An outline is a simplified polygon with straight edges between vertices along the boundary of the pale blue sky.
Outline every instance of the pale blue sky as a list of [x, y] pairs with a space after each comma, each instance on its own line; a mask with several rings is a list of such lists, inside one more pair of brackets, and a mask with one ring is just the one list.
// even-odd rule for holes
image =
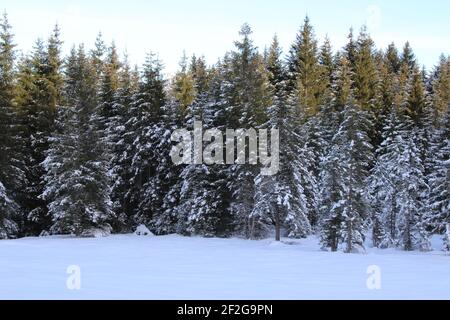
[[374, 0], [370, 1], [340, 0], [323, 0], [319, 1], [289, 0], [268, 1], [260, 0], [126, 0], [80, 0], [76, 1], [44, 0], [37, 1], [25, 0], [1, 0], [0, 8], [7, 11], [20, 49], [28, 50], [38, 37], [47, 38], [56, 22], [61, 26], [65, 51], [75, 43], [84, 42], [87, 47], [91, 47], [98, 32], [102, 31], [106, 43], [114, 40], [121, 51], [127, 50], [132, 62], [141, 63], [144, 59], [145, 53], [151, 50], [159, 53], [164, 62], [168, 74], [176, 71], [183, 49], [189, 54], [205, 55], [209, 63], [213, 63], [227, 51], [233, 48], [233, 41], [237, 39], [240, 26], [246, 21], [253, 27], [255, 44], [261, 48], [269, 44], [274, 33], [278, 34], [282, 47], [286, 53], [307, 13], [320, 40], [328, 33], [335, 49], [344, 45], [351, 25], [357, 30], [366, 23], [378, 47], [384, 47], [393, 41], [400, 47], [409, 39], [420, 62], [430, 68], [436, 63], [441, 53], [450, 54], [450, 2], [446, 0]]

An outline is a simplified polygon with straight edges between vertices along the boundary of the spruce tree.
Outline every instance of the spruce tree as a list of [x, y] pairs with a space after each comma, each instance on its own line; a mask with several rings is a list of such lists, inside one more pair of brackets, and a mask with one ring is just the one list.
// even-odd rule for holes
[[191, 105], [195, 98], [196, 94], [195, 86], [192, 72], [188, 68], [187, 58], [184, 52], [180, 65], [181, 70], [176, 74], [173, 80], [172, 87], [173, 97], [179, 102], [182, 113], [185, 113], [188, 106]]
[[337, 251], [339, 246], [340, 238], [339, 232], [342, 221], [339, 211], [332, 211], [334, 206], [339, 200], [340, 195], [338, 182], [339, 172], [338, 165], [340, 161], [336, 154], [332, 154], [334, 142], [333, 139], [339, 128], [341, 121], [342, 112], [350, 99], [352, 92], [352, 72], [350, 62], [344, 54], [338, 57], [339, 62], [336, 70], [333, 76], [334, 80], [332, 86], [333, 99], [326, 104], [323, 115], [325, 124], [324, 126], [325, 130], [326, 147], [320, 161], [320, 173], [318, 177], [318, 188], [320, 192], [317, 205], [320, 218], [319, 222], [321, 242], [324, 248], [329, 248], [333, 251]]
[[401, 62], [398, 51], [394, 43], [391, 43], [388, 47], [385, 54], [385, 58], [387, 63], [388, 71], [392, 74], [397, 74], [400, 70]]
[[347, 37], [348, 41], [343, 50], [343, 52], [350, 65], [352, 69], [352, 71], [355, 71], [356, 62], [357, 48], [357, 44], [354, 37], [354, 31], [353, 27], [351, 27], [349, 33]]
[[450, 102], [450, 57], [446, 57], [443, 55], [441, 55], [439, 63], [435, 71], [436, 76], [432, 80], [433, 102], [437, 113], [437, 117], [441, 117], [445, 116], [447, 110]]
[[[232, 53], [230, 66], [231, 78], [227, 78], [231, 86], [227, 89], [231, 96], [227, 103], [227, 113], [228, 119], [227, 124], [229, 128], [242, 129], [256, 129], [265, 122], [266, 113], [265, 112], [270, 104], [270, 97], [267, 91], [268, 81], [263, 59], [254, 46], [250, 36], [252, 32], [248, 25], [244, 24], [240, 30], [241, 41], [235, 42], [236, 50]], [[255, 188], [254, 182], [259, 168], [254, 164], [250, 164], [247, 156], [245, 154], [246, 164], [235, 164], [229, 167], [230, 173], [229, 188], [232, 196], [231, 211], [235, 218], [237, 231], [248, 238], [257, 238], [263, 236], [266, 227], [264, 221], [260, 221], [257, 216], [253, 215]], [[236, 158], [240, 155], [235, 154]]]
[[373, 245], [380, 248], [395, 247], [399, 238], [398, 231], [399, 208], [397, 204], [398, 192], [399, 192], [396, 180], [394, 163], [401, 155], [401, 151], [397, 142], [399, 135], [403, 134], [405, 129], [405, 124], [400, 118], [397, 109], [393, 108], [385, 119], [382, 134], [382, 141], [376, 153], [377, 157], [375, 165], [371, 172], [368, 189], [371, 196], [371, 202], [373, 210], [371, 219], [372, 239]]
[[429, 209], [431, 212], [429, 218], [432, 230], [444, 234], [444, 248], [446, 251], [450, 251], [450, 229], [450, 197], [449, 193], [450, 189], [450, 107], [442, 122], [442, 126], [436, 132], [437, 137], [433, 155], [432, 169], [428, 177], [431, 192], [430, 193]]
[[43, 230], [50, 228], [51, 220], [47, 212], [47, 202], [39, 196], [43, 193], [45, 171], [42, 165], [49, 147], [49, 139], [53, 131], [57, 109], [61, 105], [63, 80], [61, 70], [62, 64], [60, 32], [56, 25], [54, 30], [46, 46], [42, 40], [37, 41], [32, 55], [28, 61], [24, 61], [25, 65], [19, 75], [21, 88], [21, 107], [26, 136], [24, 139], [26, 143], [26, 172], [28, 185], [25, 191], [24, 205], [27, 213], [24, 233], [31, 235], [37, 235]]
[[77, 50], [73, 49], [67, 61], [66, 82], [64, 90], [67, 106], [60, 110], [58, 120], [58, 128], [51, 140], [51, 144], [45, 164], [47, 172], [46, 179], [46, 186], [43, 197], [49, 201], [49, 213], [52, 218], [53, 224], [50, 230], [53, 233], [67, 233], [79, 236], [94, 236], [111, 232], [110, 222], [115, 218], [111, 208], [110, 191], [110, 178], [108, 174], [108, 167], [109, 155], [106, 145], [102, 139], [102, 135], [97, 107], [98, 102], [95, 81], [95, 70], [85, 53], [83, 45]]
[[411, 71], [418, 66], [417, 65], [415, 55], [411, 47], [409, 42], [406, 42], [403, 48], [403, 50], [400, 59], [401, 63], [406, 65], [410, 71]]
[[295, 41], [291, 48], [288, 64], [289, 88], [290, 90], [298, 88], [299, 102], [303, 107], [307, 116], [312, 116], [317, 114], [320, 101], [320, 73], [321, 75], [318, 57], [318, 47], [313, 28], [308, 17], [306, 17], [304, 23], [296, 37]]
[[355, 91], [355, 98], [357, 102], [364, 110], [372, 112], [376, 115], [377, 110], [374, 110], [374, 100], [376, 92], [377, 80], [377, 72], [375, 67], [375, 63], [373, 55], [373, 48], [374, 44], [373, 41], [368, 34], [366, 28], [362, 28], [357, 41], [357, 48], [355, 60], [354, 85]]
[[332, 203], [327, 217], [322, 225], [323, 231], [322, 243], [336, 251], [336, 242], [344, 244], [343, 250], [348, 253], [364, 251], [365, 227], [365, 222], [370, 211], [370, 207], [365, 192], [365, 185], [369, 167], [372, 160], [372, 147], [366, 131], [370, 126], [370, 121], [366, 111], [362, 110], [350, 101], [342, 112], [342, 121], [339, 128], [332, 141], [333, 145], [324, 163], [332, 163], [337, 172], [330, 172], [329, 179], [335, 180], [335, 186], [339, 193], [336, 201]]
[[113, 204], [113, 210], [118, 217], [113, 226], [115, 230], [130, 230], [132, 223], [132, 209], [126, 196], [132, 174], [131, 169], [131, 159], [130, 155], [132, 150], [132, 135], [129, 134], [130, 130], [129, 126], [130, 112], [130, 108], [137, 90], [137, 84], [133, 79], [133, 72], [126, 58], [122, 64], [122, 68], [118, 72], [118, 88], [114, 91], [113, 102], [113, 106], [114, 116], [110, 118], [108, 129], [110, 151], [112, 156], [110, 166], [113, 180], [111, 197]]
[[0, 20], [0, 168], [0, 239], [17, 237], [19, 234], [19, 224], [23, 220], [21, 217], [21, 209], [17, 203], [20, 198], [22, 188], [25, 186], [24, 164], [23, 161], [21, 143], [21, 129], [18, 123], [18, 113], [14, 102], [16, 86], [15, 85], [15, 72], [14, 68], [15, 60], [15, 46], [13, 42], [13, 37], [6, 13]]
[[425, 251], [431, 250], [428, 237], [428, 233], [426, 229], [425, 203], [423, 203], [423, 197], [421, 194], [426, 187], [425, 178], [423, 174], [423, 167], [419, 152], [411, 135], [404, 141], [396, 141], [403, 146], [403, 151], [398, 159], [396, 159], [395, 166], [396, 170], [401, 178], [398, 187], [398, 200], [397, 205], [399, 208], [399, 243], [403, 249], [407, 251], [417, 249]]
[[166, 129], [163, 122], [164, 110], [164, 106], [166, 102], [166, 98], [164, 90], [165, 81], [162, 74], [162, 63], [156, 58], [154, 54], [150, 53], [147, 57], [141, 77], [138, 90], [130, 107], [130, 116], [127, 125], [130, 131], [127, 134], [129, 141], [132, 141], [133, 146], [130, 154], [131, 158], [131, 169], [132, 175], [130, 179], [130, 186], [126, 196], [127, 200], [133, 209], [133, 219], [135, 223], [141, 223], [148, 224], [152, 221], [152, 216], [161, 210], [162, 200], [164, 196], [161, 181], [162, 177], [161, 172], [157, 172], [158, 163], [164, 159], [160, 155], [163, 138], [166, 133]]
[[258, 216], [260, 220], [264, 220], [275, 227], [275, 240], [280, 241], [283, 229], [286, 236], [299, 238], [309, 235], [312, 231], [308, 217], [311, 207], [306, 194], [305, 185], [310, 185], [315, 183], [313, 175], [309, 171], [311, 155], [306, 147], [304, 142], [297, 129], [300, 113], [297, 100], [289, 101], [286, 89], [286, 73], [281, 60], [281, 51], [276, 36], [268, 52], [267, 63], [268, 76], [272, 98], [272, 105], [267, 109], [268, 119], [263, 127], [269, 130], [273, 128], [279, 130], [280, 151], [279, 172], [272, 176], [258, 175], [255, 181], [256, 185], [255, 202], [253, 215]]
[[[321, 93], [323, 97], [328, 97], [332, 88], [333, 76], [335, 72], [335, 63], [330, 40], [327, 36], [320, 50], [319, 57], [319, 61], [321, 68], [321, 78], [320, 82], [321, 86]], [[321, 104], [326, 103], [326, 99], [322, 99]]]

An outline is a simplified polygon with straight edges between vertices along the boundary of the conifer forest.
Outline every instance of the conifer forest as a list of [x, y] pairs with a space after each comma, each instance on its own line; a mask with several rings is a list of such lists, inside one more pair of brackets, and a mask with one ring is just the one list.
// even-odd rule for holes
[[[91, 49], [79, 43], [66, 53], [62, 49], [64, 29], [56, 25], [46, 39], [38, 39], [30, 52], [18, 51], [13, 29], [6, 13], [0, 18], [0, 239], [63, 235], [85, 238], [96, 235], [127, 234], [145, 226], [155, 235], [177, 234], [188, 237], [257, 239], [304, 239], [313, 235], [323, 250], [362, 254], [367, 246], [404, 251], [431, 251], [431, 237], [442, 238], [442, 250], [450, 251], [450, 58], [448, 50], [436, 59], [435, 67], [424, 68], [408, 42], [379, 48], [365, 27], [350, 29], [345, 47], [335, 47], [329, 38], [318, 39], [312, 18], [300, 19], [298, 32], [290, 47], [282, 49], [276, 36], [263, 48], [257, 48], [248, 23], [235, 32], [235, 41], [216, 63], [210, 65], [203, 56], [181, 56], [177, 73], [169, 75], [164, 71], [164, 59], [154, 47], [143, 65], [135, 65], [112, 43], [106, 43], [100, 34]], [[279, 129], [279, 171], [274, 175], [261, 175], [262, 164], [176, 164], [171, 160], [172, 133], [177, 129], [193, 130], [195, 121], [202, 121], [204, 130], [218, 128], [224, 135], [227, 129]]]

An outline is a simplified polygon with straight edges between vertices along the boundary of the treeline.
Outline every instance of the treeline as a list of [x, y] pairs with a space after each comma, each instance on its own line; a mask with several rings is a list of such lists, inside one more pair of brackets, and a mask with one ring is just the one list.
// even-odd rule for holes
[[[164, 79], [162, 62], [152, 53], [141, 68], [131, 67], [126, 58], [121, 59], [114, 44], [106, 46], [99, 35], [94, 49], [89, 51], [80, 45], [63, 58], [58, 26], [47, 41], [38, 40], [31, 54], [17, 56], [12, 31], [5, 14], [0, 26], [0, 239], [45, 234], [70, 234], [90, 236], [97, 232], [130, 232], [139, 224], [145, 224], [155, 233], [228, 237], [235, 236], [257, 239], [271, 235], [299, 238], [318, 233], [325, 249], [355, 252], [363, 250], [366, 237], [378, 248], [396, 247], [408, 250], [430, 250], [430, 235], [437, 233], [444, 235], [445, 250], [450, 250], [450, 123], [450, 58], [443, 55], [431, 72], [421, 69], [408, 42], [399, 52], [394, 43], [384, 50], [378, 50], [364, 27], [357, 36], [350, 32], [347, 45], [335, 52], [327, 38], [320, 46], [308, 17], [304, 22], [287, 56], [283, 54], [276, 37], [266, 50], [259, 52], [252, 42], [250, 26], [243, 25], [234, 49], [213, 66], [207, 66], [203, 57], [182, 58], [179, 72], [171, 79]], [[170, 159], [171, 134], [175, 128], [192, 128], [194, 120], [202, 120], [204, 128], [278, 128], [280, 132], [280, 172], [273, 176], [261, 176], [259, 165], [174, 165]]]

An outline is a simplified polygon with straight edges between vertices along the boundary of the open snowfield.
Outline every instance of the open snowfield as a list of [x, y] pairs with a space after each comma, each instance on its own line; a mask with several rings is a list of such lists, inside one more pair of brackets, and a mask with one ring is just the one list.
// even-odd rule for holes
[[[450, 299], [450, 257], [439, 250], [439, 241], [434, 239], [435, 252], [426, 253], [368, 249], [367, 254], [350, 254], [321, 252], [315, 238], [298, 241], [293, 244], [275, 243], [271, 240], [251, 241], [236, 239], [217, 239], [187, 238], [175, 235], [158, 237], [140, 237], [133, 235], [121, 235], [107, 238], [91, 239], [78, 239], [63, 237], [31, 238], [0, 241], [0, 299]], [[379, 266], [381, 273], [381, 290], [369, 290], [366, 283], [368, 278], [367, 268], [372, 265]], [[79, 266], [81, 290], [68, 290], [67, 283], [69, 266]]]

